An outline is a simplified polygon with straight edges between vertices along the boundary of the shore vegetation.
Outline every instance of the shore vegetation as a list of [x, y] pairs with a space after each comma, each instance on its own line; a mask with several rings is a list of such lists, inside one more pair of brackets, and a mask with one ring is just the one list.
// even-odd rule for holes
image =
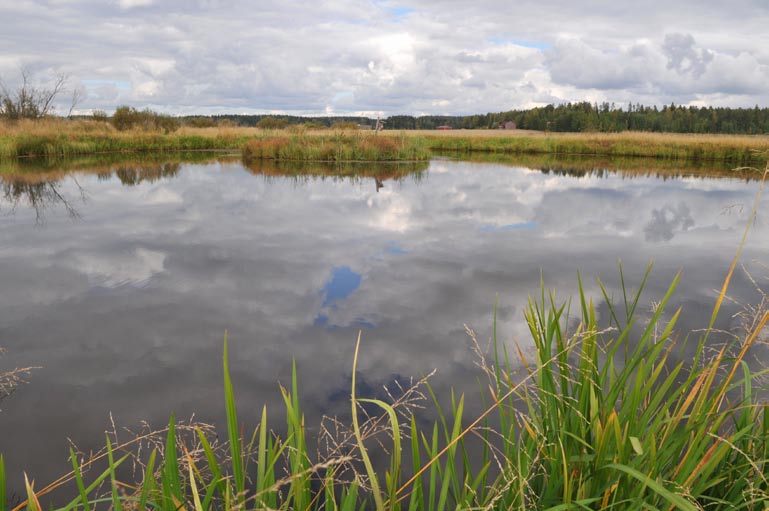
[[271, 135], [249, 140], [244, 146], [242, 154], [245, 163], [261, 160], [331, 161], [336, 162], [365, 161], [417, 161], [430, 159], [431, 153], [422, 138], [403, 135], [397, 136], [377, 136], [369, 133], [361, 134], [354, 132], [335, 132], [331, 135], [321, 134], [310, 135], [300, 132], [285, 136]]
[[711, 162], [738, 166], [763, 161], [762, 151], [769, 151], [769, 136], [665, 134], [638, 132], [610, 133], [554, 133], [518, 130], [381, 131], [377, 134], [372, 130], [352, 129], [352, 125], [340, 125], [340, 129], [310, 129], [315, 125], [270, 129], [235, 127], [223, 125], [198, 127], [180, 125], [176, 119], [149, 111], [139, 111], [124, 106], [113, 117], [72, 120], [54, 118], [0, 122], [0, 162], [29, 157], [56, 159], [107, 153], [137, 153], [205, 150], [241, 152], [245, 160], [271, 159], [335, 161], [352, 160], [382, 161], [391, 160], [424, 160], [434, 154], [471, 155], [484, 154], [583, 156], [596, 156], [625, 159], [642, 157], [684, 162]]

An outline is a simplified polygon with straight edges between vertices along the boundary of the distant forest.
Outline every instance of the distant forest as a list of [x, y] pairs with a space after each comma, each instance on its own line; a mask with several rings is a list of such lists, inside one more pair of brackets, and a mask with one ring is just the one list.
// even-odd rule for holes
[[[502, 112], [463, 116], [412, 116], [402, 115], [392, 116], [384, 119], [386, 129], [434, 129], [440, 126], [449, 126], [455, 129], [495, 129], [503, 122], [513, 121], [519, 129], [561, 132], [581, 132], [585, 131], [606, 132], [637, 131], [694, 133], [769, 134], [769, 108], [684, 107], [672, 104], [661, 108], [630, 104], [625, 108], [608, 103], [581, 102]], [[187, 123], [194, 124], [217, 123], [225, 119], [242, 126], [255, 126], [264, 119], [279, 121], [281, 125], [307, 124], [312, 127], [328, 127], [340, 123], [353, 123], [373, 129], [376, 119], [364, 117], [305, 117], [274, 115], [222, 115], [207, 117], [187, 117]]]

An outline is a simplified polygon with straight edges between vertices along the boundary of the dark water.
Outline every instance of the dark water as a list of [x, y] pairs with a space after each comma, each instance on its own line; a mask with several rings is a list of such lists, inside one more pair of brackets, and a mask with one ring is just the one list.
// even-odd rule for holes
[[[222, 415], [221, 353], [224, 332], [228, 329], [234, 379], [241, 416], [254, 424], [262, 403], [269, 402], [274, 418], [281, 417], [279, 382], [290, 383], [292, 358], [298, 364], [302, 400], [310, 425], [322, 414], [347, 410], [353, 350], [358, 330], [364, 330], [360, 367], [363, 388], [375, 389], [394, 379], [405, 380], [437, 368], [433, 383], [440, 394], [452, 386], [473, 396], [478, 372], [464, 325], [474, 328], [483, 343], [491, 336], [493, 304], [499, 300], [498, 329], [502, 341], [530, 346], [522, 317], [528, 295], [539, 291], [540, 276], [566, 300], [575, 290], [578, 270], [600, 310], [605, 310], [595, 279], [599, 275], [613, 293], [619, 290], [617, 262], [621, 258], [629, 281], [636, 284], [651, 259], [656, 263], [642, 305], [645, 315], [679, 269], [684, 277], [672, 305], [684, 305], [681, 331], [704, 326], [745, 225], [759, 183], [743, 178], [700, 178], [602, 172], [546, 172], [505, 164], [434, 160], [424, 169], [393, 167], [374, 180], [373, 169], [345, 169], [359, 177], [322, 177], [329, 169], [245, 169], [239, 162], [110, 164], [98, 171], [19, 173], [0, 181], [0, 346], [8, 348], [0, 367], [43, 366], [9, 398], [0, 401], [0, 447], [15, 485], [24, 469], [41, 484], [66, 471], [67, 437], [84, 448], [101, 446], [111, 413], [117, 425], [135, 428], [144, 420], [161, 427], [173, 409], [182, 418], [196, 412], [202, 420], [218, 421]], [[769, 274], [769, 199], [764, 199], [742, 261], [761, 287]], [[730, 294], [739, 302], [755, 303], [760, 296], [744, 271], [739, 271]], [[727, 330], [741, 326], [731, 302], [718, 325]]]

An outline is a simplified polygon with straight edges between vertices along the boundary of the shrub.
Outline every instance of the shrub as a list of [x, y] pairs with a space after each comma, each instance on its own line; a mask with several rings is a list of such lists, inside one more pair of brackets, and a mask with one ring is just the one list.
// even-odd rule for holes
[[288, 125], [288, 120], [284, 118], [273, 117], [271, 116], [267, 116], [262, 118], [257, 122], [256, 127], [263, 129], [285, 129]]
[[103, 122], [108, 122], [109, 118], [108, 114], [103, 110], [93, 110], [92, 114], [92, 118], [94, 121]]
[[216, 127], [217, 123], [211, 117], [205, 117], [200, 116], [189, 118], [184, 120], [184, 124], [191, 127], [198, 128], [205, 128]]
[[141, 111], [129, 106], [119, 106], [116, 110], [112, 118], [112, 123], [115, 128], [121, 131], [138, 128], [148, 131], [156, 131], [161, 130], [168, 133], [178, 130], [179, 125], [179, 121], [173, 117], [155, 112], [149, 109]]
[[332, 129], [343, 130], [355, 130], [359, 129], [359, 125], [357, 123], [349, 121], [337, 121], [332, 124]]

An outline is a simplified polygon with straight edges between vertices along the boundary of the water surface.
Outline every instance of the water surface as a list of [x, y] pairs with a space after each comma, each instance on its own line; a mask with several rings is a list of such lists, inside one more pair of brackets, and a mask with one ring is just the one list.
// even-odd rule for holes
[[[545, 171], [505, 163], [434, 160], [422, 167], [350, 168], [338, 172], [317, 166], [244, 168], [237, 161], [113, 163], [82, 172], [75, 168], [7, 174], [0, 182], [0, 342], [8, 351], [0, 366], [43, 366], [13, 396], [0, 402], [0, 449], [16, 482], [23, 468], [43, 483], [66, 471], [67, 437], [83, 448], [100, 446], [112, 414], [116, 424], [136, 429], [143, 419], [161, 427], [171, 413], [217, 422], [222, 416], [221, 354], [224, 331], [228, 330], [234, 378], [241, 415], [253, 423], [262, 403], [269, 402], [272, 417], [280, 418], [278, 382], [289, 383], [293, 359], [299, 368], [302, 398], [310, 425], [322, 414], [347, 411], [353, 347], [362, 329], [361, 379], [365, 393], [437, 369], [433, 382], [439, 393], [452, 386], [473, 396], [479, 374], [464, 325], [474, 328], [483, 344], [491, 335], [493, 306], [497, 300], [500, 340], [530, 348], [522, 313], [529, 295], [539, 291], [540, 277], [565, 300], [575, 291], [578, 271], [602, 313], [606, 312], [595, 279], [599, 275], [613, 293], [619, 293], [617, 263], [621, 258], [629, 281], [636, 284], [651, 260], [655, 264], [642, 307], [646, 316], [678, 270], [684, 277], [671, 306], [684, 305], [681, 331], [703, 326], [747, 221], [758, 183], [743, 176], [701, 178], [633, 169], [631, 173], [593, 172], [589, 163], [567, 173], [568, 166], [548, 165]], [[743, 259], [760, 286], [766, 285], [769, 239], [765, 198]], [[755, 303], [759, 295], [745, 272], [739, 271], [731, 293], [736, 302]], [[730, 303], [718, 327], [739, 329], [738, 307]]]

